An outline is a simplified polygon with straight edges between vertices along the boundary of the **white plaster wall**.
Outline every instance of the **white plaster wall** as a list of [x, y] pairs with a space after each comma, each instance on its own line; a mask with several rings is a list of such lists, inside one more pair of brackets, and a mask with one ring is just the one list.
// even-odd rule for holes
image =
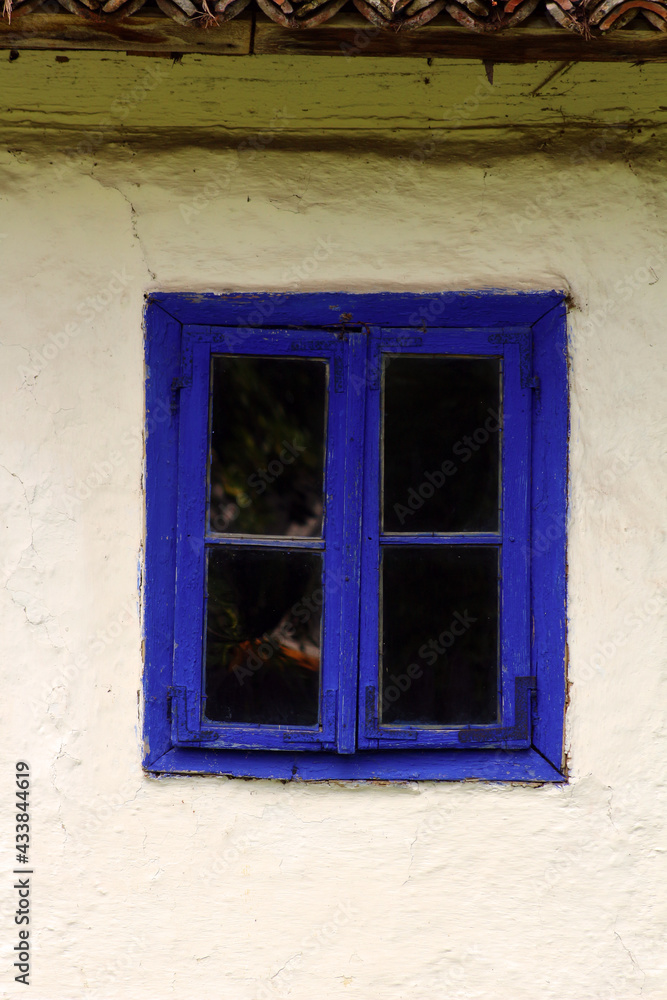
[[[667, 997], [666, 789], [665, 526], [667, 183], [657, 154], [629, 162], [606, 155], [575, 166], [570, 153], [523, 153], [499, 137], [431, 157], [401, 176], [397, 158], [351, 146], [350, 153], [270, 150], [240, 157], [231, 149], [100, 149], [76, 163], [49, 149], [0, 154], [2, 457], [0, 500], [3, 515], [0, 590], [2, 798], [11, 804], [13, 760], [27, 759], [33, 772], [33, 1000], [218, 1000], [335, 1000], [623, 1000]], [[301, 289], [433, 290], [494, 287], [569, 289], [572, 364], [571, 521], [569, 536], [570, 699], [567, 723], [570, 783], [559, 788], [435, 783], [388, 786], [299, 785], [195, 777], [152, 779], [141, 774], [139, 706], [142, 657], [137, 601], [143, 525], [142, 462], [142, 303], [146, 289], [282, 289], [288, 284]], [[2, 996], [24, 995], [8, 973], [14, 899], [9, 873], [3, 877]], [[12, 806], [4, 809], [0, 848], [6, 873], [14, 866]], [[322, 239], [330, 249], [313, 272], [299, 279], [302, 270]]]

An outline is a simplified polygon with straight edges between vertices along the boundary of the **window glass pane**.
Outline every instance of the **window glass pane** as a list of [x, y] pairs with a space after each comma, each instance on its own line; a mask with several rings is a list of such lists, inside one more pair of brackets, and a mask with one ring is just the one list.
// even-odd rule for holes
[[211, 532], [295, 536], [319, 536], [322, 530], [327, 382], [327, 364], [322, 360], [218, 355], [212, 360], [212, 394], [209, 525]]
[[384, 478], [383, 523], [386, 532], [481, 531], [498, 531], [500, 447], [500, 360], [493, 358], [447, 358], [394, 356], [385, 358], [384, 379]]
[[210, 720], [239, 723], [298, 725], [317, 725], [319, 718], [320, 646], [322, 592], [322, 554], [315, 552], [226, 548], [209, 550], [206, 658], [206, 715]]
[[384, 723], [405, 723], [421, 725], [453, 725], [496, 722], [498, 713], [498, 548], [483, 546], [402, 546], [385, 546], [382, 561], [381, 689], [380, 694], [381, 718]]

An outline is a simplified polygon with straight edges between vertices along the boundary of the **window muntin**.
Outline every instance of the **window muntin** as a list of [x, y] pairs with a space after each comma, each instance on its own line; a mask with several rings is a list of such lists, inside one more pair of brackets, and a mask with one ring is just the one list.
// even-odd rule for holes
[[[147, 645], [147, 734], [164, 733], [162, 763], [169, 769], [209, 769], [268, 776], [491, 777], [558, 775], [547, 761], [558, 757], [562, 739], [564, 608], [564, 564], [563, 525], [567, 404], [563, 312], [556, 295], [479, 296], [481, 304], [463, 296], [444, 296], [451, 316], [481, 312], [506, 321], [504, 326], [465, 325], [439, 329], [367, 326], [364, 333], [351, 330], [287, 330], [276, 326], [239, 335], [234, 329], [167, 325], [170, 358], [180, 358], [176, 371], [153, 364], [152, 394], [161, 386], [184, 385], [174, 427], [160, 429], [169, 448], [178, 430], [179, 502], [176, 568], [181, 587], [175, 585], [174, 622], [175, 657], [172, 681], [162, 696], [172, 708], [168, 733], [156, 712], [154, 686], [166, 675], [156, 661], [157, 649], [167, 649], [156, 632]], [[201, 654], [204, 614], [197, 611], [197, 590], [205, 579], [206, 551], [221, 539], [204, 534], [206, 491], [196, 500], [187, 484], [197, 482], [196, 468], [206, 465], [207, 428], [196, 430], [208, 405], [208, 375], [201, 379], [212, 353], [233, 353], [316, 357], [330, 364], [330, 399], [339, 398], [326, 416], [338, 448], [327, 442], [327, 483], [345, 482], [344, 504], [337, 489], [326, 493], [334, 523], [353, 527], [350, 533], [333, 532], [323, 539], [272, 537], [271, 548], [319, 547], [325, 560], [320, 721], [318, 729], [259, 724], [261, 741], [248, 740], [248, 726], [209, 725], [203, 709]], [[418, 712], [385, 724], [368, 696], [368, 660], [359, 657], [359, 702], [351, 707], [350, 692], [356, 681], [355, 615], [362, 611], [361, 638], [366, 639], [364, 616], [370, 611], [379, 632], [379, 593], [367, 572], [360, 589], [358, 554], [380, 566], [380, 549], [396, 545], [484, 547], [498, 551], [501, 565], [500, 636], [502, 691], [498, 721], [449, 730], [428, 724]], [[443, 332], [447, 337], [446, 354], [464, 357], [485, 355], [502, 359], [504, 412], [501, 532], [410, 533], [404, 536], [379, 531], [379, 504], [374, 506], [375, 528], [369, 520], [368, 453], [375, 449], [375, 470], [379, 469], [380, 438], [367, 434], [379, 396], [385, 355], [441, 353]], [[153, 441], [148, 440], [149, 525], [168, 522], [169, 501], [163, 514], [150, 505], [155, 487], [170, 480], [169, 469], [157, 471]], [[532, 567], [533, 634], [528, 626], [528, 602], [517, 601], [522, 559]], [[392, 297], [391, 318], [407, 317], [420, 297]], [[533, 513], [533, 530], [522, 535], [519, 497], [525, 488]], [[185, 302], [184, 315], [204, 310], [225, 315], [218, 300], [202, 301], [198, 296], [196, 305]], [[230, 544], [266, 548], [266, 539], [229, 532]], [[146, 581], [148, 619], [164, 617], [152, 597], [154, 573]], [[348, 300], [379, 315], [386, 306], [371, 296]], [[379, 637], [376, 633], [372, 684], [380, 687]], [[524, 307], [534, 317], [524, 327], [506, 323]], [[150, 529], [146, 565], [155, 567], [156, 532]], [[283, 749], [282, 754], [235, 756], [240, 749]], [[539, 710], [531, 712], [527, 696], [538, 677]], [[364, 549], [353, 536], [363, 505]], [[163, 347], [147, 339], [148, 356], [155, 361]], [[551, 551], [536, 551], [536, 537], [540, 545], [548, 527]], [[527, 655], [520, 642], [508, 642], [510, 635], [532, 638]], [[297, 296], [296, 308], [314, 309], [311, 297]], [[324, 296], [320, 314], [315, 306], [313, 318], [332, 308], [332, 296]], [[199, 641], [199, 679], [190, 654]], [[208, 356], [199, 363], [196, 357], [206, 343]], [[146, 761], [156, 761], [159, 749], [150, 749]], [[169, 307], [178, 313], [179, 303], [167, 295]], [[184, 610], [190, 615], [191, 629], [183, 628]], [[535, 449], [530, 443], [531, 426], [537, 432]], [[512, 503], [507, 504], [507, 483], [511, 484]], [[511, 476], [506, 473], [516, 458], [519, 462]], [[366, 426], [365, 445], [360, 440], [360, 427]], [[149, 331], [161, 328], [150, 316]], [[532, 720], [532, 744], [525, 729]], [[368, 529], [377, 536], [366, 546]], [[338, 478], [329, 478], [333, 460]], [[359, 724], [355, 752], [355, 715]]]

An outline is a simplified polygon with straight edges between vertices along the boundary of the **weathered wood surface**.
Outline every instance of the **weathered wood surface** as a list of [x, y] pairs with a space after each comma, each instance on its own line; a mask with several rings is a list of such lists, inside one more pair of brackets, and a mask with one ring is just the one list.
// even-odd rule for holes
[[667, 61], [667, 35], [647, 30], [618, 31], [586, 41], [582, 35], [557, 28], [543, 19], [513, 30], [491, 34], [468, 31], [443, 16], [416, 30], [388, 31], [373, 26], [352, 15], [345, 14], [315, 29], [303, 29], [298, 32], [287, 32], [271, 21], [258, 19], [255, 30], [253, 52], [259, 54], [371, 56], [405, 56], [469, 58], [496, 62], [573, 61], [618, 61], [640, 59]]
[[188, 24], [181, 24], [171, 18], [154, 14], [136, 14], [130, 18], [117, 20], [111, 19], [75, 17], [64, 13], [33, 13], [14, 17], [10, 24], [0, 19], [0, 48], [20, 50], [34, 49], [185, 53], [206, 52], [223, 55], [245, 55], [251, 52], [252, 17], [247, 15], [226, 23], [214, 31]]
[[128, 18], [77, 17], [64, 13], [27, 13], [13, 18], [11, 24], [0, 19], [0, 48], [20, 50], [69, 50], [114, 51], [137, 53], [204, 53], [222, 55], [306, 55], [395, 57], [439, 57], [517, 63], [545, 60], [567, 62], [667, 61], [667, 33], [630, 28], [585, 40], [584, 35], [552, 26], [545, 19], [533, 20], [525, 26], [503, 32], [489, 33], [469, 31], [443, 16], [416, 30], [386, 30], [373, 25], [359, 15], [344, 13], [320, 26], [289, 30], [264, 15], [247, 13], [207, 30], [203, 25], [179, 22], [156, 13], [138, 13]]
[[[602, 148], [622, 140], [631, 127], [667, 124], [667, 65], [618, 63], [495, 64], [492, 84], [481, 60], [434, 60], [430, 66], [424, 58], [394, 58], [358, 60], [352, 69], [349, 59], [313, 56], [259, 55], [252, 59], [210, 59], [202, 54], [187, 55], [179, 62], [116, 53], [74, 52], [66, 56], [50, 52], [24, 52], [16, 60], [0, 59], [0, 128], [33, 128], [43, 137], [45, 128], [94, 131], [93, 147], [115, 131], [125, 139], [135, 132], [154, 134], [176, 130], [183, 135], [201, 130], [209, 139], [238, 146], [240, 139], [229, 134], [237, 129], [255, 133], [257, 139], [245, 144], [245, 155], [258, 157], [284, 135], [359, 132], [422, 133], [429, 129], [438, 150], [438, 134], [448, 129], [478, 134], [480, 129], [518, 128], [522, 136], [551, 129], [556, 137], [564, 125], [606, 130]], [[435, 155], [430, 138], [417, 140], [416, 154]], [[649, 142], [652, 129], [644, 128], [640, 140]], [[593, 131], [584, 145], [599, 141]]]

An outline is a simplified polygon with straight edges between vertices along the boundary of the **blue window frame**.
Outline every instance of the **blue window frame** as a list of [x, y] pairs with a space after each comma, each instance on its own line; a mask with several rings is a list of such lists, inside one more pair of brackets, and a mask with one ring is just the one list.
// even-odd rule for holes
[[[484, 293], [425, 295], [151, 295], [146, 309], [146, 478], [144, 767], [153, 772], [196, 772], [286, 779], [462, 779], [562, 781], [565, 686], [565, 537], [568, 416], [565, 306], [560, 293]], [[321, 522], [305, 531], [270, 527], [233, 530], [213, 517], [212, 438], [224, 440], [226, 422], [216, 425], [212, 400], [230, 398], [230, 374], [248, 364], [298, 377], [297, 360], [322, 388]], [[210, 615], [229, 606], [217, 595], [244, 580], [250, 604], [270, 600], [257, 589], [257, 577], [274, 577], [273, 591], [311, 587], [281, 620], [279, 641], [257, 626], [252, 640], [221, 640]], [[258, 715], [254, 708], [226, 709], [227, 679], [261, 667], [279, 647], [279, 665], [299, 659], [297, 695], [306, 708]], [[451, 443], [441, 464], [427, 466], [420, 430]], [[284, 439], [283, 460], [290, 463], [299, 450]], [[208, 650], [224, 649], [224, 670]], [[214, 694], [212, 676], [220, 679], [223, 695]], [[304, 621], [298, 645], [289, 639]]]

